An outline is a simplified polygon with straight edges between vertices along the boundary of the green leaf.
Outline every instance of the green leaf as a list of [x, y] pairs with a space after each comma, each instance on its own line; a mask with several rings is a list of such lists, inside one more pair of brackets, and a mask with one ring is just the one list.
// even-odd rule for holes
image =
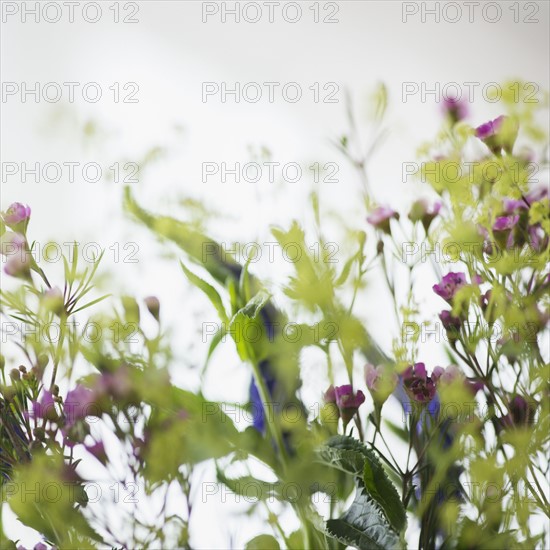
[[182, 269], [190, 282], [204, 292], [210, 300], [212, 304], [215, 308], [220, 318], [223, 322], [227, 322], [227, 315], [221, 297], [214, 287], [193, 273], [180, 261]]
[[351, 506], [340, 519], [328, 520], [326, 526], [328, 534], [346, 545], [350, 545], [362, 550], [385, 550], [399, 548], [399, 536], [388, 525], [375, 502], [370, 498], [362, 486], [358, 485], [355, 498]]
[[274, 497], [282, 501], [280, 493], [277, 489], [277, 483], [272, 483], [257, 479], [249, 475], [236, 478], [229, 478], [219, 469], [217, 469], [217, 476], [218, 480], [229, 488], [235, 494], [246, 497], [248, 503], [252, 499], [259, 501]]
[[369, 495], [376, 503], [384, 514], [392, 528], [400, 533], [406, 526], [406, 512], [398, 493], [395, 487], [388, 477], [383, 467], [373, 451], [367, 448], [359, 441], [347, 436], [333, 436], [321, 450], [320, 454], [327, 464], [356, 476], [360, 486], [364, 486]]
[[277, 540], [273, 536], [269, 535], [259, 535], [248, 542], [246, 546], [246, 550], [280, 550], [280, 546]]

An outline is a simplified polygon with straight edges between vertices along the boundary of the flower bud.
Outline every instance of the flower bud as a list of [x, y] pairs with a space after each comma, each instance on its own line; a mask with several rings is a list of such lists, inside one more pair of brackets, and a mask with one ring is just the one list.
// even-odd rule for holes
[[377, 229], [382, 231], [387, 234], [391, 234], [390, 222], [391, 218], [399, 220], [399, 214], [391, 208], [383, 206], [375, 208], [367, 218], [367, 221]]
[[153, 296], [149, 296], [144, 299], [145, 304], [150, 314], [154, 317], [157, 322], [159, 321], [160, 303], [157, 297]]
[[25, 232], [31, 213], [31, 208], [27, 205], [17, 202], [10, 205], [6, 211], [2, 213], [2, 218], [5, 225], [13, 229], [21, 230]]

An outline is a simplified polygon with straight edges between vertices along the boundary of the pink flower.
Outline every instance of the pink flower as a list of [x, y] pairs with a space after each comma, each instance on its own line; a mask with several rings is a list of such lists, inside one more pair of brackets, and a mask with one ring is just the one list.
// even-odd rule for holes
[[464, 374], [461, 370], [457, 365], [451, 365], [444, 369], [440, 366], [434, 367], [431, 378], [436, 384], [440, 382], [444, 384], [450, 384], [456, 380], [465, 378]]
[[405, 370], [402, 376], [405, 390], [411, 399], [416, 402], [423, 404], [429, 403], [434, 398], [436, 391], [435, 383], [427, 374], [424, 363], [416, 363]]
[[383, 206], [375, 208], [367, 218], [367, 221], [376, 228], [381, 230], [388, 234], [392, 233], [391, 232], [390, 225], [390, 221], [392, 218], [399, 219], [399, 214], [391, 208]]
[[40, 401], [32, 401], [32, 415], [34, 419], [43, 419], [47, 420], [54, 421], [59, 417], [55, 408], [55, 403], [53, 394], [50, 391], [44, 390], [41, 397]]
[[108, 372], [103, 374], [97, 379], [95, 391], [100, 395], [104, 395], [106, 394], [116, 399], [121, 399], [123, 400], [129, 397], [133, 390], [133, 387], [130, 370], [126, 365], [122, 365], [112, 372]]
[[503, 231], [511, 229], [516, 225], [519, 220], [519, 215], [511, 215], [507, 216], [501, 216], [496, 218], [493, 227], [493, 231]]
[[512, 428], [532, 423], [536, 413], [536, 402], [533, 401], [529, 402], [523, 397], [519, 395], [515, 395], [510, 402], [509, 409], [509, 413], [503, 417], [499, 419], [501, 427], [506, 428]]
[[458, 273], [450, 272], [446, 275], [445, 275], [440, 283], [433, 286], [433, 289], [435, 293], [447, 301], [450, 302], [453, 298], [458, 290], [466, 285], [466, 278], [465, 274], [461, 272]]
[[25, 237], [21, 233], [7, 232], [1, 237], [1, 244], [2, 254], [7, 256], [7, 260], [4, 268], [4, 272], [9, 275], [14, 277], [29, 278], [31, 266], [32, 265], [30, 252], [28, 251]]
[[423, 225], [426, 233], [434, 218], [440, 213], [442, 204], [439, 200], [430, 205], [425, 199], [420, 199], [415, 201], [411, 207], [408, 217], [414, 223], [420, 221]]
[[345, 427], [357, 411], [359, 407], [365, 400], [365, 396], [362, 391], [358, 390], [355, 394], [351, 385], [342, 385], [334, 388], [335, 392], [336, 403], [339, 409]]
[[10, 256], [26, 248], [26, 239], [22, 234], [10, 231], [6, 233], [0, 237], [0, 251], [2, 255], [6, 256]]
[[449, 116], [452, 122], [455, 123], [467, 117], [469, 111], [467, 102], [465, 100], [452, 97], [445, 97], [442, 105], [442, 109], [444, 114]]
[[519, 220], [519, 215], [515, 214], [516, 215], [503, 216], [497, 217], [493, 225], [493, 231], [495, 235], [495, 238], [500, 246], [507, 248], [511, 248], [514, 243], [514, 236], [512, 230], [517, 224]]
[[362, 391], [358, 390], [355, 394], [351, 385], [343, 385], [335, 387], [336, 403], [340, 409], [352, 408], [356, 409], [365, 401], [365, 397]]
[[94, 392], [87, 388], [79, 384], [75, 388], [67, 393], [67, 396], [64, 402], [64, 408], [66, 419], [66, 426], [70, 426], [79, 420], [86, 418], [86, 416], [97, 416], [101, 415], [99, 406], [97, 404], [97, 398]]
[[476, 131], [475, 136], [482, 140], [485, 140], [493, 136], [497, 135], [500, 130], [505, 119], [505, 115], [501, 115], [495, 119], [482, 124], [475, 129]]
[[7, 210], [2, 215], [5, 224], [11, 227], [22, 223], [23, 222], [27, 222], [30, 217], [31, 213], [31, 208], [27, 205], [17, 202], [15, 202], [9, 206]]
[[524, 210], [528, 208], [524, 200], [508, 199], [508, 198], [503, 200], [503, 207], [505, 214], [513, 214], [520, 210]]
[[440, 312], [439, 317], [445, 330], [452, 335], [456, 339], [457, 334], [460, 329], [462, 324], [460, 318], [453, 316], [451, 312], [452, 311], [444, 310]]
[[374, 401], [380, 404], [383, 404], [394, 390], [398, 382], [398, 378], [397, 374], [384, 365], [379, 365], [376, 367], [370, 364], [365, 364], [365, 377], [367, 387]]
[[518, 126], [514, 121], [502, 115], [495, 119], [487, 122], [479, 126], [475, 129], [475, 135], [487, 145], [494, 154], [500, 155], [503, 148], [509, 154], [511, 153], [518, 133]]
[[325, 403], [336, 403], [336, 394], [335, 389], [333, 385], [330, 385], [328, 389], [326, 391], [323, 396], [323, 399]]
[[451, 365], [444, 369], [444, 368], [438, 366], [434, 368], [431, 377], [434, 382], [437, 386], [442, 385], [449, 385], [457, 381], [461, 381], [465, 388], [474, 396], [478, 391], [484, 387], [483, 382], [477, 381], [471, 381], [467, 379], [462, 370], [456, 365]]

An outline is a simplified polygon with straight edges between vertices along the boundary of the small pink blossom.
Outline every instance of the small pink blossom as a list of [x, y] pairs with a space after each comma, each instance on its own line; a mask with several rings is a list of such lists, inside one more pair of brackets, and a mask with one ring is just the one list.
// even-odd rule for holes
[[23, 222], [27, 222], [30, 217], [31, 213], [31, 208], [27, 205], [17, 202], [11, 204], [8, 208], [2, 215], [5, 224], [11, 227], [22, 223]]
[[433, 286], [433, 289], [435, 293], [447, 301], [450, 302], [453, 298], [458, 290], [466, 285], [466, 278], [465, 273], [459, 272], [458, 273], [450, 272], [444, 276], [440, 283]]
[[423, 404], [430, 402], [434, 398], [436, 391], [435, 384], [431, 377], [427, 376], [426, 369], [424, 363], [416, 363], [405, 370], [402, 375], [404, 387], [408, 395], [416, 402]]
[[393, 391], [397, 385], [398, 381], [398, 377], [396, 373], [390, 370], [384, 365], [379, 365], [376, 367], [370, 364], [365, 364], [365, 374], [366, 384], [369, 391], [375, 402], [380, 403], [384, 403], [389, 396]]
[[390, 219], [399, 219], [399, 214], [391, 208], [385, 206], [381, 206], [374, 209], [368, 217], [367, 215], [367, 221], [376, 228], [381, 230], [389, 234], [391, 233], [390, 224]]

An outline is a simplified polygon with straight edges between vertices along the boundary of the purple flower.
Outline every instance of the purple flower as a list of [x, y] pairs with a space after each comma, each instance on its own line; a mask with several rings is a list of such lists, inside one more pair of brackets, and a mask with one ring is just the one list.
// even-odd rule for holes
[[446, 384], [450, 384], [457, 380], [464, 380], [465, 376], [461, 369], [456, 365], [451, 365], [445, 368], [438, 366], [433, 369], [431, 377], [436, 384], [441, 383]]
[[59, 417], [55, 408], [55, 403], [53, 394], [49, 391], [45, 390], [42, 394], [40, 401], [32, 401], [32, 415], [34, 419], [43, 419], [47, 420], [54, 421]]
[[543, 229], [538, 225], [533, 225], [528, 227], [529, 242], [529, 246], [537, 252], [541, 252], [547, 247], [548, 243], [548, 237]]
[[442, 385], [450, 385], [459, 380], [467, 390], [474, 396], [478, 391], [484, 387], [483, 382], [477, 380], [473, 381], [467, 379], [462, 370], [456, 365], [451, 365], [445, 368], [439, 367], [434, 367], [431, 377], [434, 382], [437, 386]]
[[11, 227], [22, 223], [23, 222], [27, 222], [30, 217], [31, 213], [31, 208], [27, 205], [18, 202], [14, 202], [16, 203], [11, 204], [8, 208], [2, 215], [5, 224]]
[[519, 215], [515, 214], [516, 215], [502, 216], [497, 217], [493, 225], [493, 231], [495, 234], [495, 238], [500, 246], [504, 248], [511, 248], [514, 243], [514, 236], [512, 230], [517, 224], [519, 220]]
[[509, 154], [511, 153], [518, 133], [518, 126], [514, 121], [502, 115], [495, 119], [482, 124], [475, 129], [475, 135], [487, 145], [494, 154], [500, 155], [503, 148]]
[[362, 391], [358, 390], [355, 394], [352, 385], [343, 385], [334, 387], [335, 393], [336, 401], [345, 427], [357, 411], [359, 407], [365, 400], [365, 396]]
[[444, 115], [448, 115], [453, 123], [455, 123], [467, 117], [469, 111], [467, 103], [465, 100], [453, 97], [445, 97], [443, 101], [442, 108]]
[[518, 211], [528, 208], [524, 200], [509, 199], [507, 197], [503, 202], [503, 209], [506, 214], [513, 214]]
[[33, 550], [47, 550], [47, 546], [44, 543], [40, 542], [34, 546]]
[[390, 221], [392, 218], [399, 219], [399, 214], [395, 211], [389, 207], [381, 206], [374, 209], [368, 217], [367, 215], [367, 221], [376, 228], [381, 230], [388, 234], [392, 233], [391, 232], [390, 225]]
[[426, 233], [434, 218], [439, 214], [442, 204], [439, 200], [430, 205], [425, 199], [416, 200], [411, 207], [408, 217], [414, 223], [421, 221]]
[[64, 402], [64, 408], [66, 419], [66, 426], [69, 427], [79, 420], [86, 418], [86, 416], [100, 416], [100, 409], [96, 402], [97, 401], [97, 397], [95, 393], [89, 389], [79, 384], [75, 388], [67, 393], [67, 396]]
[[335, 389], [333, 385], [330, 385], [328, 389], [326, 391], [323, 396], [323, 399], [325, 403], [336, 403], [336, 394]]
[[340, 409], [352, 408], [356, 409], [365, 401], [365, 397], [362, 391], [358, 390], [355, 394], [351, 385], [343, 385], [341, 386], [336, 386], [335, 389], [336, 403]]
[[476, 131], [475, 136], [482, 140], [485, 140], [493, 136], [497, 135], [500, 130], [505, 119], [504, 114], [495, 119], [482, 124], [475, 129]]
[[519, 395], [515, 395], [511, 400], [508, 408], [510, 413], [500, 419], [500, 425], [505, 428], [510, 428], [532, 423], [534, 419], [536, 411], [536, 402], [529, 402], [523, 397]]
[[441, 321], [443, 326], [447, 332], [453, 334], [456, 338], [456, 334], [460, 329], [462, 324], [460, 318], [452, 315], [451, 311], [447, 310], [440, 311], [439, 317]]
[[4, 268], [4, 272], [9, 275], [15, 277], [19, 277], [27, 279], [30, 277], [31, 261], [31, 255], [27, 248], [26, 238], [21, 233], [8, 232], [3, 235], [1, 239], [1, 246], [2, 254], [7, 256], [7, 260]]
[[434, 381], [427, 374], [424, 363], [416, 363], [405, 370], [402, 376], [405, 390], [411, 399], [416, 402], [422, 404], [429, 403], [434, 397], [436, 393], [436, 389]]
[[[116, 399], [124, 400], [130, 396], [133, 390], [133, 385], [130, 370], [126, 365], [122, 365], [114, 371], [102, 374], [97, 380], [95, 390], [96, 394], [100, 395], [108, 395]], [[258, 405], [261, 406], [261, 401]]]
[[496, 218], [493, 227], [493, 231], [505, 231], [511, 229], [516, 225], [519, 220], [519, 215], [511, 215], [507, 216], [501, 216]]
[[435, 285], [432, 287], [435, 293], [447, 301], [450, 302], [453, 298], [458, 290], [466, 285], [466, 277], [464, 272], [450, 272], [444, 276], [440, 283]]
[[365, 364], [365, 377], [367, 387], [374, 401], [379, 404], [383, 404], [394, 390], [398, 382], [398, 378], [397, 374], [384, 365], [379, 365], [376, 367], [370, 364]]
[[10, 256], [23, 250], [26, 248], [26, 240], [23, 234], [9, 231], [0, 237], [0, 250], [1, 254], [6, 256]]

